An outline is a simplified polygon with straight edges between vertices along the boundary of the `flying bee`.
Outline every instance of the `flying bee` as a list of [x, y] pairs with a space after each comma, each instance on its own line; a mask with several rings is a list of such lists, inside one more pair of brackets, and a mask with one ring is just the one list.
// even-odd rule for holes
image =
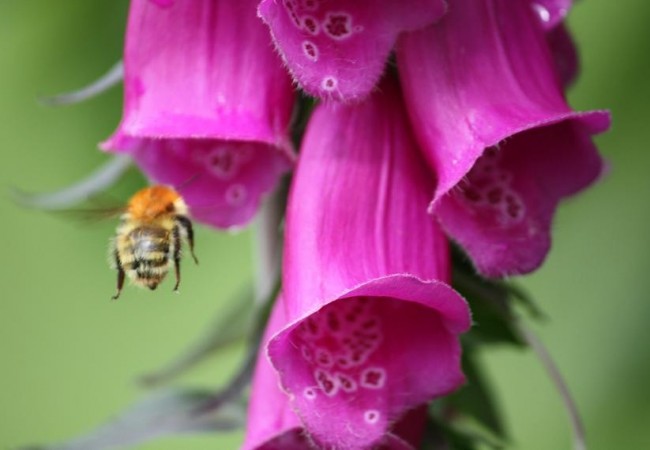
[[192, 224], [188, 216], [188, 208], [181, 196], [172, 187], [158, 185], [145, 188], [135, 193], [129, 201], [118, 225], [115, 238], [111, 240], [110, 251], [114, 267], [117, 271], [117, 293], [112, 297], [113, 301], [119, 297], [127, 275], [135, 284], [154, 290], [163, 280], [173, 264], [176, 280], [174, 291], [178, 290], [180, 279], [180, 265], [182, 245], [183, 240], [187, 241], [193, 260], [198, 264], [194, 251], [194, 240]]

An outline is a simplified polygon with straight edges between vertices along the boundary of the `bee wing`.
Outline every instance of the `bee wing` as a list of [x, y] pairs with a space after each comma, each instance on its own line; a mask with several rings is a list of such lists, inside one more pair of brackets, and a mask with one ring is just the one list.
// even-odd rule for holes
[[84, 224], [91, 225], [106, 220], [118, 217], [127, 210], [125, 206], [107, 206], [104, 207], [68, 209], [64, 209], [52, 211], [47, 211], [51, 214]]
[[[78, 203], [83, 203], [89, 206], [72, 207], [66, 202], [49, 201], [58, 193], [34, 194], [27, 193], [14, 189], [11, 194], [13, 201], [18, 205], [30, 209], [46, 212], [52, 215], [87, 224], [93, 223], [117, 217], [126, 211], [126, 207], [120, 202], [109, 199], [101, 199], [97, 196], [91, 199], [82, 200]], [[104, 193], [101, 197], [105, 197]]]
[[104, 192], [118, 180], [125, 172], [131, 164], [130, 157], [123, 155], [119, 155], [112, 158], [102, 166], [83, 179], [71, 185], [57, 191], [42, 193], [30, 193], [17, 189], [12, 189], [10, 193], [15, 203], [26, 207], [43, 210], [59, 210], [66, 209], [92, 198], [98, 194]]

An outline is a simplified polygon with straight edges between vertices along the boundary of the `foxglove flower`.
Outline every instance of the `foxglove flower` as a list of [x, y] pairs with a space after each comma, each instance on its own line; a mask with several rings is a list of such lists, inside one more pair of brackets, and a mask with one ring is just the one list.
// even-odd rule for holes
[[[273, 368], [265, 352], [260, 352], [257, 359], [248, 414], [246, 437], [243, 446], [243, 450], [305, 450], [319, 448], [317, 444], [304, 428], [298, 417], [291, 407], [288, 395], [280, 389], [278, 374]], [[380, 439], [381, 445], [375, 448], [387, 450], [410, 450], [417, 448], [422, 436], [426, 412], [426, 408], [417, 408], [411, 411], [384, 436]], [[272, 336], [287, 325], [286, 311], [280, 299], [276, 304], [261, 343], [264, 349]]]
[[253, 0], [229, 1], [195, 0], [190, 1], [132, 0], [127, 31], [125, 53], [125, 102], [123, 119], [117, 131], [103, 146], [107, 150], [129, 153], [147, 176], [159, 183], [171, 184], [179, 188], [197, 219], [219, 227], [245, 224], [255, 212], [261, 195], [273, 188], [279, 175], [289, 168], [292, 160], [288, 129], [293, 101], [291, 81], [273, 49], [268, 30], [256, 15], [257, 2]]
[[382, 73], [389, 54], [393, 47], [399, 33], [424, 27], [438, 20], [445, 13], [445, 2], [441, 0], [374, 0], [261, 0], [259, 8], [260, 17], [269, 25], [277, 47], [294, 78], [305, 91], [316, 96], [341, 100], [358, 99], [368, 94], [376, 84]]
[[356, 105], [324, 104], [315, 110], [305, 135], [287, 209], [283, 280], [284, 295], [278, 308], [284, 308], [287, 323], [268, 343], [268, 354], [300, 420], [314, 440], [329, 448], [367, 448], [379, 442], [393, 423], [407, 411], [431, 399], [453, 391], [463, 382], [458, 335], [470, 327], [469, 311], [464, 300], [447, 285], [450, 275], [447, 241], [435, 222], [426, 213], [426, 207], [435, 186], [418, 155], [396, 83], [387, 82], [366, 101]]
[[550, 224], [559, 199], [573, 194], [596, 180], [604, 167], [589, 136], [607, 129], [610, 120], [605, 112], [577, 113], [568, 107], [542, 28], [529, 3], [509, 0], [454, 0], [445, 16], [439, 23], [424, 30], [404, 34], [398, 44], [397, 54], [399, 71], [409, 114], [420, 145], [437, 178], [436, 192], [431, 207], [446, 231], [466, 249], [480, 272], [491, 277], [528, 272], [540, 266], [550, 246]]

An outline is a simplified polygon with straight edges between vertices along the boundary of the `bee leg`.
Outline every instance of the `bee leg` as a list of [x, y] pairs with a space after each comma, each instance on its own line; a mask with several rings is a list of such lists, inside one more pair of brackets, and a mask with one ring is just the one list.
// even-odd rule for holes
[[178, 226], [174, 226], [173, 231], [173, 260], [175, 272], [176, 283], [174, 287], [173, 291], [177, 292], [180, 282], [180, 263], [181, 241], [180, 232]]
[[181, 229], [189, 245], [191, 255], [195, 263], [198, 265], [198, 260], [194, 252], [194, 236], [192, 224], [188, 217], [180, 215], [176, 217], [177, 224]]
[[117, 290], [116, 294], [112, 298], [112, 300], [117, 300], [119, 297], [122, 290], [125, 278], [125, 273], [122, 266], [117, 250], [115, 249], [114, 254], [116, 266], [118, 272], [117, 279]]

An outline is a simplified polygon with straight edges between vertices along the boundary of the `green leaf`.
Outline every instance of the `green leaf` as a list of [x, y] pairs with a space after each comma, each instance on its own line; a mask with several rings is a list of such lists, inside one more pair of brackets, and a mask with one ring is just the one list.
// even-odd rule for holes
[[460, 413], [465, 416], [469, 416], [475, 419], [492, 432], [496, 436], [502, 439], [507, 438], [502, 419], [488, 382], [485, 377], [481, 367], [476, 359], [475, 352], [467, 351], [463, 354], [462, 367], [468, 382], [455, 393], [441, 400], [446, 409], [450, 409], [456, 414]]
[[127, 171], [131, 165], [131, 158], [125, 155], [119, 155], [111, 158], [103, 165], [94, 171], [85, 178], [71, 185], [56, 191], [38, 194], [28, 193], [18, 189], [14, 189], [10, 192], [14, 202], [22, 206], [47, 211], [63, 211], [90, 199], [107, 190], [117, 182]]
[[465, 342], [471, 345], [478, 345], [488, 343], [503, 343], [521, 346], [525, 345], [514, 323], [514, 307], [517, 302], [523, 306], [533, 318], [540, 319], [546, 316], [532, 299], [524, 290], [509, 282], [484, 278], [477, 274], [469, 260], [460, 249], [454, 247], [452, 251], [452, 285], [469, 303], [472, 313], [474, 326], [464, 337]]
[[20, 450], [100, 450], [114, 448], [126, 448], [167, 435], [187, 433], [229, 431], [242, 427], [245, 421], [245, 407], [238, 403], [227, 403], [216, 409], [206, 409], [202, 406], [211, 400], [214, 394], [205, 390], [187, 389], [160, 392], [137, 403], [110, 422], [85, 435], [60, 444], [40, 446], [24, 447]]
[[85, 86], [74, 91], [64, 93], [42, 98], [40, 100], [42, 104], [50, 106], [59, 106], [76, 104], [90, 99], [97, 96], [115, 86], [123, 80], [124, 72], [123, 62], [120, 60], [104, 74], [96, 80]]
[[505, 343], [521, 346], [523, 343], [513, 326], [510, 297], [508, 290], [498, 283], [483, 279], [476, 275], [463, 272], [454, 267], [452, 278], [452, 285], [469, 303], [474, 324], [470, 331], [464, 336], [464, 340], [470, 344]]

